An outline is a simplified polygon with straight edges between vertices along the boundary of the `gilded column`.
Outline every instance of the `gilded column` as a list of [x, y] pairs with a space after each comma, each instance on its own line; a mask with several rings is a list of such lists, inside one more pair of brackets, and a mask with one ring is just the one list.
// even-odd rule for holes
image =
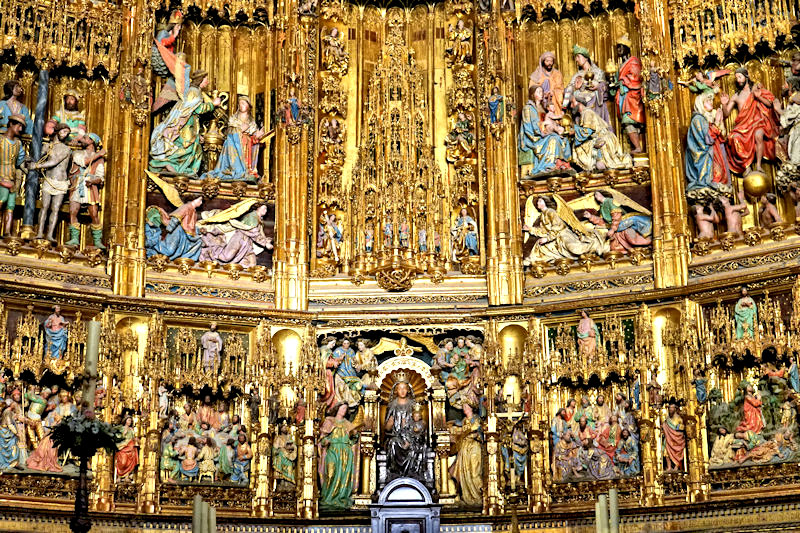
[[523, 275], [521, 245], [521, 225], [519, 221], [519, 203], [516, 182], [516, 158], [513, 119], [507, 111], [514, 93], [513, 50], [513, 37], [515, 29], [515, 16], [513, 12], [500, 13], [500, 2], [495, 2], [495, 13], [480, 13], [477, 19], [484, 35], [478, 53], [479, 80], [478, 93], [480, 100], [478, 109], [484, 109], [491, 100], [502, 99], [496, 111], [483, 117], [486, 143], [485, 162], [487, 177], [487, 274], [489, 305], [517, 304], [522, 302]]
[[374, 429], [375, 421], [379, 420], [378, 411], [378, 392], [367, 390], [364, 396], [364, 419], [373, 421], [371, 427], [365, 427], [359, 436], [360, 458], [360, 477], [358, 494], [354, 496], [356, 506], [365, 508], [371, 502], [371, 498], [376, 489], [376, 460], [375, 456], [376, 446], [376, 435]]
[[114, 153], [110, 156], [112, 182], [108, 199], [111, 216], [109, 260], [115, 294], [127, 296], [142, 297], [144, 293], [145, 273], [144, 228], [143, 224], [146, 188], [145, 171], [148, 161], [150, 128], [149, 114], [150, 110], [149, 91], [151, 84], [151, 71], [149, 60], [154, 31], [154, 11], [161, 4], [156, 0], [129, 0], [123, 3], [124, 23], [122, 27], [122, 39], [121, 72], [117, 82], [117, 94], [125, 95], [114, 110], [116, 126], [113, 141]]
[[529, 443], [530, 447], [530, 484], [528, 487], [528, 511], [535, 513], [540, 513], [548, 510], [549, 504], [545, 488], [545, 473], [547, 470], [547, 463], [544, 452], [548, 445], [548, 438], [549, 434], [540, 422], [536, 420], [531, 431]]
[[143, 446], [142, 460], [139, 470], [138, 477], [140, 488], [137, 500], [137, 512], [147, 514], [156, 514], [159, 510], [159, 468], [161, 444], [161, 435], [159, 430], [158, 419], [157, 395], [155, 389], [152, 394], [151, 406], [147, 419], [142, 421], [149, 426]]
[[[114, 460], [113, 455], [101, 450], [93, 459], [92, 471], [95, 472], [95, 483], [93, 484], [91, 497], [92, 509], [99, 512], [111, 512], [114, 508], [114, 489], [113, 485], [114, 469]], [[116, 407], [112, 404], [103, 410], [103, 420], [108, 423], [113, 423], [112, 414]], [[108, 384], [109, 380], [105, 375], [103, 378], [103, 386], [106, 391], [111, 390]], [[110, 403], [113, 400], [106, 400]], [[137, 428], [142, 426], [137, 424]]]
[[[684, 365], [683, 394], [687, 401], [686, 405], [687, 411], [684, 416], [685, 424], [687, 452], [687, 464], [689, 476], [689, 481], [687, 489], [687, 498], [690, 503], [706, 501], [708, 497], [708, 486], [704, 481], [707, 471], [707, 467], [703, 452], [702, 439], [702, 428], [704, 423], [701, 406], [698, 404], [696, 394], [689, 378], [692, 374], [692, 370], [698, 362], [695, 357], [702, 351], [693, 349], [689, 350], [684, 347], [682, 357]], [[693, 330], [698, 332], [702, 313], [702, 309], [697, 303], [687, 299], [682, 306], [683, 317], [680, 324], [695, 324]]]
[[453, 480], [449, 474], [449, 468], [448, 461], [450, 454], [450, 448], [451, 440], [449, 432], [445, 424], [445, 409], [446, 395], [444, 387], [438, 386], [433, 389], [431, 398], [433, 411], [435, 446], [436, 444], [436, 459], [435, 474], [437, 486], [437, 490], [442, 504], [454, 503], [456, 494], [455, 485]]
[[[653, 251], [655, 284], [658, 289], [684, 285], [688, 282], [689, 236], [684, 196], [685, 182], [680, 148], [682, 142], [677, 121], [679, 116], [671, 88], [662, 83], [661, 92], [651, 95], [647, 100], [647, 132], [646, 145], [650, 163], [653, 198]], [[663, 80], [670, 78], [673, 53], [669, 27], [669, 9], [666, 2], [658, 0], [645, 0], [639, 3], [641, 26], [642, 61], [647, 84], [651, 74], [657, 74]]]
[[484, 512], [490, 515], [497, 515], [502, 513], [503, 507], [502, 495], [500, 493], [500, 470], [499, 435], [497, 431], [497, 414], [489, 414], [487, 424], [486, 441], [487, 459], [486, 484], [486, 490], [484, 500]]
[[[646, 506], [660, 505], [661, 499], [657, 485], [657, 477], [658, 473], [656, 451], [656, 436], [653, 410], [649, 402], [649, 396], [643, 388], [640, 392], [641, 396], [641, 410], [640, 429], [643, 481], [641, 489], [641, 505]], [[640, 362], [640, 383], [646, 383], [655, 350], [651, 310], [646, 305], [642, 304], [636, 322], [636, 337], [637, 357]]]
[[256, 473], [253, 488], [254, 495], [252, 512], [253, 516], [260, 518], [265, 518], [271, 514], [270, 498], [271, 494], [271, 450], [272, 446], [268, 423], [268, 418], [265, 412], [267, 409], [261, 409], [262, 414], [259, 425], [260, 430], [255, 440], [256, 444], [254, 451], [255, 462], [254, 469]]
[[139, 423], [146, 429], [146, 436], [141, 444], [140, 462], [138, 475], [139, 489], [136, 508], [138, 513], [149, 514], [156, 514], [159, 510], [159, 487], [160, 483], [159, 472], [161, 449], [161, 433], [159, 425], [158, 402], [158, 393], [157, 388], [160, 377], [161, 367], [159, 362], [164, 361], [166, 356], [165, 329], [162, 317], [158, 312], [154, 312], [149, 319], [147, 330], [147, 343], [144, 354], [137, 366], [141, 369], [143, 397], [149, 402], [149, 407], [143, 410], [143, 415]]
[[[276, 200], [276, 242], [274, 258], [275, 303], [277, 308], [303, 310], [308, 306], [308, 230], [307, 217], [309, 180], [313, 177], [313, 157], [309, 158], [309, 147], [314, 147], [314, 131], [306, 125], [314, 122], [301, 114], [297, 117], [287, 118], [279, 129], [277, 137]], [[316, 71], [317, 29], [313, 17], [306, 15], [298, 18], [296, 2], [288, 2], [284, 5], [285, 11], [275, 27], [279, 36], [277, 49], [276, 74], [280, 105], [286, 105], [290, 98], [296, 98], [300, 109], [311, 111], [315, 104], [314, 76]]]
[[300, 490], [300, 497], [298, 503], [298, 517], [302, 519], [315, 519], [318, 515], [318, 497], [316, 467], [316, 453], [314, 423], [312, 419], [309, 418], [305, 420], [304, 431], [302, 439], [302, 455], [300, 458], [301, 464], [300, 469], [302, 486]]
[[106, 452], [102, 451], [93, 458], [92, 469], [96, 477], [95, 482], [92, 486], [92, 492], [90, 496], [91, 507], [93, 511], [102, 512], [109, 512], [114, 510], [114, 494], [113, 481], [114, 465], [113, 456]]

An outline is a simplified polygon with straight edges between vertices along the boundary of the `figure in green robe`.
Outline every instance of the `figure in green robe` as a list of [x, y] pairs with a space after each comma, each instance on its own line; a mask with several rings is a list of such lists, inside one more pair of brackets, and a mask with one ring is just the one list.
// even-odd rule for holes
[[229, 438], [221, 449], [219, 455], [218, 462], [219, 460], [219, 473], [221, 478], [229, 476], [233, 473], [233, 464], [232, 459], [235, 453], [234, 447], [236, 442], [233, 438]]
[[736, 328], [736, 339], [749, 338], [753, 338], [755, 330], [757, 318], [757, 308], [753, 299], [749, 296], [746, 288], [742, 288], [740, 298], [735, 305], [734, 312], [734, 316]]
[[322, 509], [335, 510], [349, 509], [353, 504], [352, 494], [355, 488], [355, 459], [354, 444], [351, 435], [355, 426], [345, 418], [348, 407], [344, 402], [336, 405], [336, 417], [326, 417], [321, 429], [320, 452], [320, 470], [321, 484], [319, 505]]
[[297, 455], [297, 448], [287, 425], [282, 424], [273, 444], [272, 454], [273, 456], [273, 468], [277, 482], [276, 490], [292, 490], [296, 485], [295, 462]]
[[179, 460], [178, 462], [179, 453], [174, 449], [178, 441], [178, 437], [173, 437], [163, 448], [161, 458], [161, 467], [162, 481], [167, 482], [174, 482], [178, 479], [179, 473]]
[[208, 73], [202, 70], [192, 72], [190, 66], [185, 62], [182, 54], [175, 55], [160, 44], [156, 43], [165, 63], [174, 75], [179, 99], [170, 111], [166, 119], [154, 128], [150, 140], [150, 170], [157, 173], [191, 176], [197, 176], [202, 160], [202, 151], [200, 131], [200, 116], [213, 110], [221, 101], [219, 97], [212, 99], [203, 92], [208, 83]]

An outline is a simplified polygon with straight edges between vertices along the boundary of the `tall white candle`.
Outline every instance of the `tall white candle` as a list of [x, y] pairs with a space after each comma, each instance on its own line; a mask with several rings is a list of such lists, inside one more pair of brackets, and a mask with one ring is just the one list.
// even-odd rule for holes
[[99, 348], [101, 325], [99, 321], [92, 320], [88, 323], [85, 356], [85, 368], [90, 377], [96, 377], [99, 355]]
[[88, 381], [84, 386], [83, 402], [86, 410], [93, 411], [95, 401], [96, 383], [99, 354], [100, 331], [101, 327], [100, 321], [93, 321], [88, 322], [85, 356], [85, 371], [88, 377]]
[[609, 529], [610, 533], [619, 533], [620, 520], [619, 515], [619, 505], [618, 488], [611, 488], [609, 491]]

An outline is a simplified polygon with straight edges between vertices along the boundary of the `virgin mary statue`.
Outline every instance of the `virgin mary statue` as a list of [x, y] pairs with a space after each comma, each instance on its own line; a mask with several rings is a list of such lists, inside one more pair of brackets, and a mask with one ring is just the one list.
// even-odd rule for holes
[[414, 415], [416, 404], [411, 387], [404, 374], [396, 379], [392, 388], [392, 392], [388, 406], [384, 427], [386, 434], [387, 469], [392, 477], [407, 476], [416, 477], [423, 480], [426, 448], [426, 428], [421, 418], [419, 409], [416, 409], [417, 416]]

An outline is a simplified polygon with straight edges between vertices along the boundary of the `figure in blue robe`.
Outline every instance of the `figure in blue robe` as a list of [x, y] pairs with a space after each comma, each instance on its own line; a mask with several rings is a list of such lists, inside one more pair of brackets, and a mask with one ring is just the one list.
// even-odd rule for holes
[[218, 160], [215, 169], [205, 173], [201, 177], [214, 177], [224, 180], [238, 180], [255, 182], [258, 177], [257, 167], [260, 144], [264, 136], [264, 130], [259, 128], [252, 116], [252, 105], [248, 97], [240, 95], [237, 113], [230, 117], [226, 130], [226, 137]]
[[233, 472], [230, 479], [232, 482], [244, 485], [248, 484], [252, 458], [253, 454], [244, 434], [240, 433], [238, 438], [238, 442], [235, 449], [233, 465]]
[[571, 148], [569, 142], [554, 131], [544, 134], [542, 128], [539, 112], [533, 100], [529, 100], [523, 109], [518, 142], [518, 165], [523, 166], [531, 166], [528, 175], [533, 176], [557, 169], [558, 161], [568, 161], [571, 156]]
[[617, 446], [614, 461], [619, 469], [623, 476], [634, 476], [640, 473], [639, 447], [637, 441], [627, 430], [623, 430], [621, 439]]
[[17, 435], [18, 427], [14, 417], [22, 414], [18, 404], [13, 403], [5, 407], [0, 418], [0, 471], [8, 470], [18, 465], [20, 461], [20, 453]]
[[334, 358], [341, 360], [336, 370], [336, 374], [341, 377], [344, 382], [353, 393], [357, 395], [356, 398], [360, 398], [360, 394], [363, 392], [364, 386], [354, 365], [355, 356], [355, 352], [351, 346], [349, 339], [344, 339], [341, 346], [337, 347], [333, 353]]
[[695, 100], [695, 108], [687, 134], [687, 140], [684, 165], [687, 180], [686, 191], [690, 192], [707, 188], [729, 190], [731, 183], [730, 171], [727, 152], [722, 131], [709, 119], [713, 119], [713, 107], [714, 92], [699, 94]]
[[185, 204], [169, 215], [161, 207], [152, 206], [147, 209], [145, 229], [145, 246], [147, 258], [161, 254], [172, 260], [185, 257], [197, 261], [199, 258], [202, 246], [201, 236], [195, 234], [196, 209], [203, 202], [201, 197]]
[[699, 404], [704, 404], [708, 397], [707, 390], [707, 379], [702, 371], [696, 369], [694, 373], [694, 378], [692, 384], [695, 386], [696, 398]]
[[59, 359], [67, 351], [68, 334], [67, 323], [60, 313], [60, 308], [56, 306], [55, 312], [48, 317], [44, 324], [45, 341], [49, 354], [52, 359]]
[[477, 224], [473, 218], [467, 214], [466, 208], [462, 208], [459, 216], [451, 231], [453, 238], [453, 260], [458, 262], [458, 257], [465, 252], [471, 256], [479, 254]]
[[490, 116], [490, 123], [494, 124], [502, 121], [504, 116], [504, 97], [500, 92], [499, 87], [494, 87], [488, 101], [488, 105]]
[[798, 372], [798, 367], [797, 362], [795, 357], [790, 357], [790, 361], [791, 363], [788, 369], [788, 378], [789, 384], [792, 390], [796, 392], [800, 392], [800, 376]]
[[23, 133], [32, 134], [33, 124], [29, 109], [23, 104], [19, 104], [19, 111], [15, 112], [9, 104], [8, 100], [2, 100], [0, 103], [0, 130], [7, 128], [9, 117], [14, 114], [21, 114], [25, 119], [25, 129]]

